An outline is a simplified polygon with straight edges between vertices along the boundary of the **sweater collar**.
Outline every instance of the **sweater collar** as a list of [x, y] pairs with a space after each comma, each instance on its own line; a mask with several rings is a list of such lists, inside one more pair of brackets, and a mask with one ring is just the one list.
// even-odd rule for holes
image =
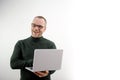
[[33, 36], [30, 37], [32, 41], [36, 42], [42, 39], [44, 37], [42, 36], [38, 38], [32, 37]]

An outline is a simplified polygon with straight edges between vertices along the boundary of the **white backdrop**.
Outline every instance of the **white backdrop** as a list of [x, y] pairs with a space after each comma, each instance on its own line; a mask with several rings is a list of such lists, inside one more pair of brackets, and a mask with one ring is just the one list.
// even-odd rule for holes
[[54, 74], [52, 76], [52, 80], [120, 80], [120, 25], [120, 7], [119, 3], [120, 4], [119, 0], [0, 0], [0, 54], [1, 52], [0, 61], [0, 80], [19, 80], [19, 70], [12, 70], [10, 67], [10, 59], [15, 44], [18, 40], [26, 38], [30, 36], [31, 35], [30, 26], [32, 20], [34, 16], [40, 15], [45, 16], [48, 22], [46, 32], [44, 33], [44, 37], [48, 38], [56, 43], [57, 48], [61, 48], [64, 49], [64, 55], [63, 60], [62, 69], [58, 71]]
[[46, 32], [44, 33], [44, 37], [49, 39], [55, 42], [56, 46], [60, 49], [64, 49], [64, 55], [63, 59], [62, 68], [61, 70], [54, 72], [56, 73], [52, 75], [52, 79], [55, 80], [68, 80], [72, 79], [69, 77], [71, 74], [71, 68], [70, 70], [71, 64], [71, 59], [70, 57], [72, 53], [68, 50], [69, 48], [67, 47], [68, 42], [65, 40], [69, 40], [67, 38], [66, 32], [67, 26], [67, 13], [68, 15], [67, 8], [67, 1], [61, 0], [2, 0], [4, 1], [0, 1], [0, 26], [1, 24], [0, 30], [0, 34], [1, 38], [0, 43], [1, 44], [0, 49], [1, 56], [0, 57], [0, 80], [19, 80], [19, 70], [12, 70], [10, 67], [10, 58], [12, 54], [13, 50], [15, 44], [18, 40], [26, 38], [30, 36], [31, 36], [31, 23], [34, 17], [40, 15], [44, 16], [47, 20], [48, 21], [47, 28]]

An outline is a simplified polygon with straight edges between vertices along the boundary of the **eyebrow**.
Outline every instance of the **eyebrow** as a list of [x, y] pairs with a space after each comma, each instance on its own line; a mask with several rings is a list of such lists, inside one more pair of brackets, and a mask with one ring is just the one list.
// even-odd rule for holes
[[32, 25], [39, 26], [45, 27], [42, 25], [38, 25], [34, 23], [32, 23]]

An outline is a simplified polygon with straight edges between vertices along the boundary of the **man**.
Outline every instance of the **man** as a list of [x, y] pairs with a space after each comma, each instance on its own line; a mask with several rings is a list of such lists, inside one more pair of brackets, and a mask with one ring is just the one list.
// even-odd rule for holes
[[10, 65], [12, 69], [20, 69], [20, 76], [21, 74], [20, 80], [50, 80], [50, 75], [56, 71], [45, 71], [39, 72], [41, 71], [36, 72], [32, 72], [27, 70], [27, 69], [24, 68], [27, 67], [32, 67], [33, 60], [34, 50], [37, 49], [56, 49], [56, 48], [55, 44], [51, 41], [47, 39], [45, 39], [42, 35], [46, 29], [46, 25], [47, 23], [46, 19], [42, 16], [36, 16], [33, 20], [31, 24], [31, 31], [32, 35], [29, 37], [23, 40], [19, 40], [16, 44], [14, 48], [14, 50], [10, 60]]

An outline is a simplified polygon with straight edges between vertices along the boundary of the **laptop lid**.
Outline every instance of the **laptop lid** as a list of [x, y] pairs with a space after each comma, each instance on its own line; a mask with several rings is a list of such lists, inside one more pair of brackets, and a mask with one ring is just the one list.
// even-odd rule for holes
[[62, 61], [63, 50], [61, 49], [35, 49], [34, 52], [33, 67], [33, 71], [32, 69], [33, 72], [38, 71], [53, 70], [57, 70], [61, 69], [61, 65]]

